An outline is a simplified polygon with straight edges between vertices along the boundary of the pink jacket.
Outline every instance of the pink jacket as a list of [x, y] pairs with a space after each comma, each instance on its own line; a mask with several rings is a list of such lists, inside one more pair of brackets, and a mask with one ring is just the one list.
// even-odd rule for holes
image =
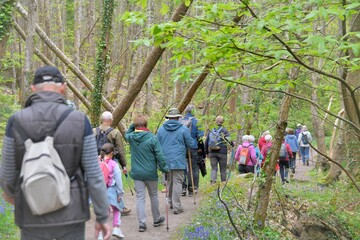
[[244, 147], [248, 147], [249, 148], [248, 152], [250, 157], [250, 160], [247, 165], [250, 166], [255, 166], [257, 164], [256, 153], [254, 146], [252, 144], [251, 146], [249, 142], [243, 142], [242, 145], [239, 145], [235, 154], [235, 158], [238, 162], [240, 158], [240, 153], [242, 148]]

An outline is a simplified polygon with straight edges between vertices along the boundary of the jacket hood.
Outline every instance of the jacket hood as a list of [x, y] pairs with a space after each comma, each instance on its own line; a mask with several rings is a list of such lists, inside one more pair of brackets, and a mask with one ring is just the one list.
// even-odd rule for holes
[[151, 132], [148, 131], [136, 130], [130, 135], [129, 134], [129, 138], [132, 139], [139, 144], [140, 143], [150, 138], [151, 136]]
[[51, 91], [39, 91], [41, 92], [36, 92], [29, 96], [25, 103], [25, 107], [27, 107], [34, 103], [39, 102], [53, 102], [66, 104], [66, 101], [64, 96], [59, 93]]
[[245, 147], [249, 147], [249, 146], [254, 144], [249, 143], [251, 142], [246, 141], [242, 143], [242, 146]]
[[291, 139], [296, 139], [296, 136], [292, 134], [291, 135], [287, 135], [288, 138]]
[[163, 126], [164, 126], [164, 128], [168, 131], [174, 131], [178, 129], [184, 125], [180, 122], [175, 120], [169, 120], [165, 122]]

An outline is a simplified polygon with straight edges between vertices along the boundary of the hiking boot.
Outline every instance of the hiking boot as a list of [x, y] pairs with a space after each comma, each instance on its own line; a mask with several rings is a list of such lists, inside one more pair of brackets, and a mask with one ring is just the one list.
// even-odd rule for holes
[[193, 192], [191, 191], [190, 193], [190, 190], [188, 196], [191, 197], [193, 196]]
[[165, 220], [165, 217], [161, 216], [159, 220], [153, 223], [154, 228], [155, 227], [158, 227], [164, 224]]
[[181, 196], [186, 196], [187, 191], [186, 188], [183, 188], [181, 194]]
[[309, 166], [309, 160], [306, 161], [307, 166]]
[[174, 211], [174, 215], [175, 213], [176, 215], [181, 213], [185, 211], [184, 210], [183, 208], [179, 208], [179, 209]]
[[139, 232], [145, 232], [147, 229], [146, 225], [144, 224], [145, 225], [141, 225], [143, 224], [139, 225]]
[[121, 212], [121, 216], [126, 216], [130, 214], [131, 210], [131, 209], [124, 207], [122, 211]]
[[293, 174], [295, 174], [295, 168], [293, 168], [292, 171]]
[[124, 235], [119, 227], [114, 227], [112, 234], [113, 237], [118, 238], [124, 238]]

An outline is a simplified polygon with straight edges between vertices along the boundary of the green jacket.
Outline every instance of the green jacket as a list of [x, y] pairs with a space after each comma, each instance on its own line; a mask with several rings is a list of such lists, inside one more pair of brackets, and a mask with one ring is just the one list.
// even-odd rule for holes
[[134, 180], [149, 181], [158, 181], [158, 176], [157, 169], [159, 168], [162, 172], [167, 173], [169, 170], [167, 165], [165, 159], [161, 146], [156, 136], [152, 133], [148, 131], [144, 130], [136, 130], [132, 124], [125, 135], [126, 140], [130, 143], [131, 162], [131, 166], [130, 175]]

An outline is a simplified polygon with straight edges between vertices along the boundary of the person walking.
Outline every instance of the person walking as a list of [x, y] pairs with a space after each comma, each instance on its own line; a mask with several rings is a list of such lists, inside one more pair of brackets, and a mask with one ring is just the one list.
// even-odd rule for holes
[[255, 167], [257, 164], [256, 152], [254, 147], [250, 142], [250, 136], [245, 134], [242, 138], [242, 144], [239, 145], [235, 154], [235, 158], [238, 162], [238, 169], [239, 173], [254, 173]]
[[[105, 143], [101, 149], [101, 156], [103, 156], [102, 162], [103, 160], [106, 164], [109, 171], [109, 179], [107, 191], [108, 200], [109, 200], [113, 215], [113, 229], [112, 236], [119, 238], [124, 238], [124, 234], [122, 232], [120, 228], [121, 222], [121, 211], [124, 207], [123, 197], [124, 195], [123, 184], [122, 182], [121, 171], [117, 162], [113, 159], [114, 155], [114, 145], [110, 143]], [[103, 240], [103, 235], [100, 231], [98, 238], [98, 240]]]
[[293, 129], [291, 128], [288, 129], [288, 133], [285, 137], [285, 143], [289, 144], [290, 147], [292, 152], [292, 157], [289, 158], [289, 166], [293, 174], [295, 173], [296, 163], [296, 154], [299, 150], [299, 144]]
[[259, 174], [260, 170], [260, 167], [264, 158], [262, 154], [261, 155], [261, 151], [255, 144], [255, 136], [251, 135], [249, 135], [249, 143], [253, 146], [255, 150], [257, 163], [255, 167], [256, 169], [255, 173]]
[[312, 140], [312, 137], [310, 131], [309, 133], [308, 129], [306, 125], [303, 125], [302, 128], [302, 132], [299, 134], [298, 141], [300, 148], [301, 160], [302, 158], [303, 165], [305, 165], [309, 166], [309, 153], [310, 147], [309, 142], [313, 141]]
[[182, 116], [177, 108], [170, 108], [165, 118], [169, 119], [158, 129], [157, 135], [158, 138], [165, 156], [166, 161], [168, 166], [170, 170], [167, 180], [170, 184], [169, 185], [169, 200], [170, 208], [174, 209], [174, 214], [179, 214], [184, 211], [180, 200], [182, 189], [182, 185], [184, 177], [184, 171], [187, 167], [186, 155], [187, 151], [194, 143], [189, 131], [187, 127], [182, 124], [179, 120]]
[[[205, 148], [206, 154], [210, 160], [211, 168], [211, 181], [210, 179], [211, 184], [215, 184], [217, 180], [218, 165], [220, 169], [220, 176], [221, 182], [227, 181], [226, 180], [227, 154], [228, 149], [227, 144], [234, 145], [230, 140], [230, 134], [227, 129], [223, 126], [224, 120], [224, 116], [217, 116], [215, 120], [217, 127], [212, 129], [207, 135], [205, 142]], [[219, 138], [215, 140], [217, 141], [216, 146], [212, 146], [212, 142], [214, 138]]]
[[75, 240], [85, 240], [85, 222], [90, 219], [89, 203], [87, 197], [87, 191], [91, 197], [96, 217], [96, 231], [102, 231], [105, 239], [109, 239], [111, 234], [108, 222], [107, 224], [109, 204], [106, 193], [106, 188], [101, 170], [99, 166], [95, 140], [92, 133], [90, 122], [84, 113], [74, 110], [62, 121], [53, 135], [55, 147], [70, 179], [71, 193], [71, 199], [68, 205], [54, 212], [41, 215], [33, 215], [20, 188], [20, 174], [25, 150], [25, 146], [16, 124], [20, 124], [26, 132], [28, 137], [35, 142], [43, 140], [53, 129], [61, 115], [68, 109], [64, 95], [66, 87], [63, 76], [57, 68], [52, 66], [44, 66], [37, 69], [31, 88], [33, 93], [28, 98], [25, 104], [25, 108], [15, 113], [8, 120], [2, 148], [2, 160], [0, 172], [0, 184], [6, 200], [15, 205], [15, 224], [21, 228], [21, 240], [50, 239]]
[[[114, 159], [121, 165], [122, 171], [126, 176], [127, 178], [128, 171], [126, 167], [126, 159], [125, 154], [123, 150], [124, 149], [123, 145], [122, 140], [121, 141], [122, 136], [119, 130], [111, 127], [113, 120], [113, 116], [111, 112], [107, 111], [106, 111], [101, 114], [101, 115], [100, 119], [101, 123], [98, 127], [92, 129], [93, 133], [95, 136], [98, 146], [97, 145], [98, 150], [98, 154], [100, 154], [100, 150], [102, 146], [106, 143], [112, 143], [114, 146], [115, 150], [114, 155]], [[123, 210], [121, 211], [121, 215], [125, 216], [131, 213], [131, 209], [124, 206]], [[105, 142], [100, 141], [99, 139], [101, 135], [101, 133], [105, 134], [107, 138]]]
[[282, 184], [289, 183], [288, 179], [289, 159], [294, 157], [289, 144], [285, 142], [285, 138], [284, 138], [281, 145], [280, 149], [279, 158], [279, 164], [280, 174], [282, 182]]
[[[185, 171], [184, 183], [183, 181], [182, 197], [186, 195], [187, 190], [190, 198], [193, 194], [196, 194], [198, 190], [199, 186], [199, 166], [198, 164], [200, 160], [198, 153], [198, 143], [204, 135], [204, 131], [200, 130], [199, 123], [198, 119], [194, 117], [194, 113], [195, 105], [188, 105], [185, 110], [185, 116], [179, 121], [189, 128], [191, 136], [193, 140], [193, 144], [187, 154], [187, 161], [191, 160], [192, 172], [194, 184], [194, 189], [192, 186], [191, 175], [190, 168]], [[188, 162], [188, 168], [190, 165]], [[190, 151], [190, 156], [188, 155]]]
[[145, 204], [146, 192], [146, 188], [150, 197], [152, 217], [153, 217], [153, 226], [158, 227], [164, 224], [165, 217], [161, 216], [159, 208], [158, 191], [158, 168], [165, 174], [169, 172], [169, 169], [166, 163], [164, 154], [158, 139], [147, 127], [147, 121], [146, 117], [142, 115], [138, 115], [134, 119], [125, 136], [130, 145], [131, 161], [131, 165], [130, 176], [134, 181], [136, 196], [137, 215], [139, 224], [139, 231], [143, 232], [147, 230]]

